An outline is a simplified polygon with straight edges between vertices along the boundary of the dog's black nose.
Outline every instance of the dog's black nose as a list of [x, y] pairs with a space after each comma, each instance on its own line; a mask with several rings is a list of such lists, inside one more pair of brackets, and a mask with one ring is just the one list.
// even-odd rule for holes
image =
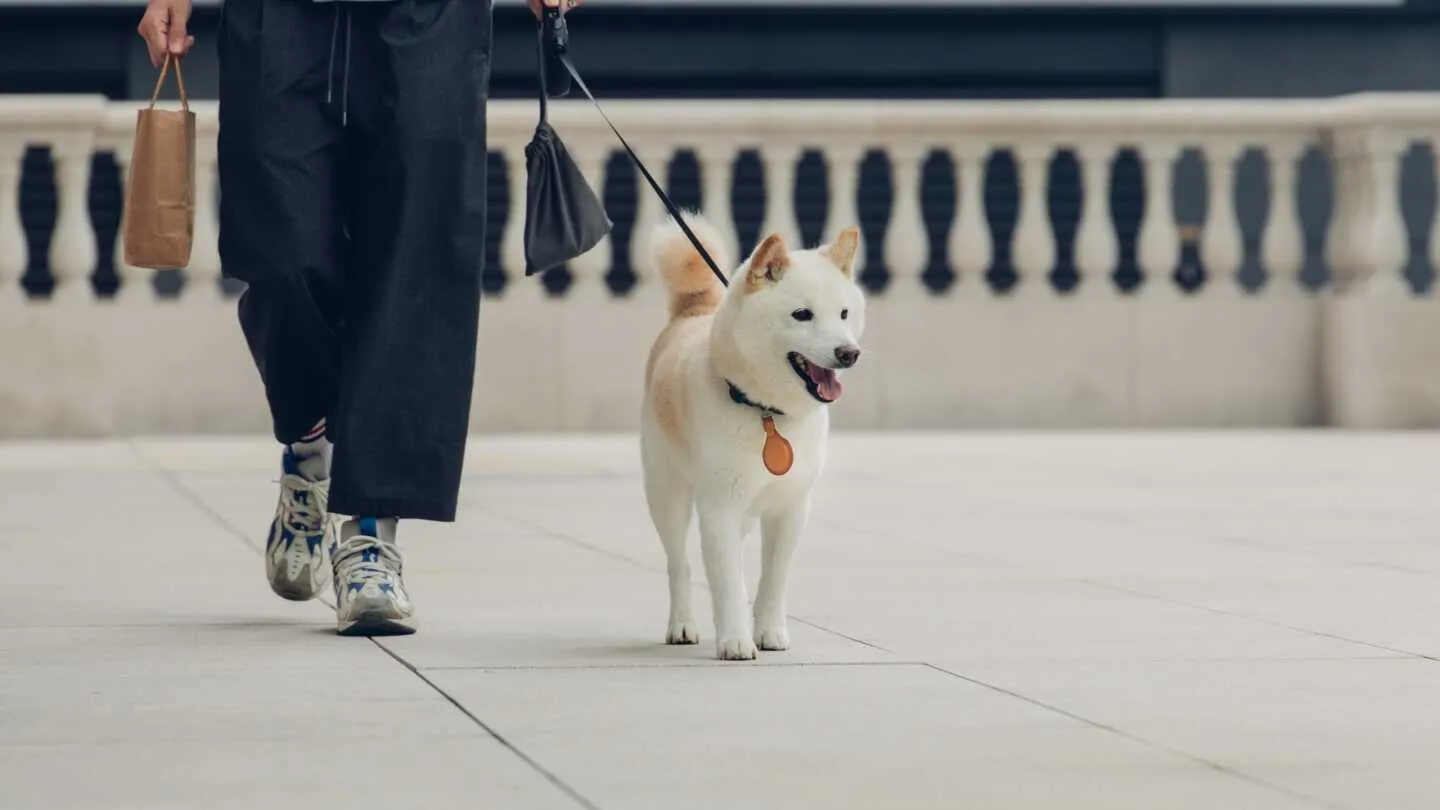
[[861, 352], [857, 347], [849, 346], [843, 346], [835, 349], [835, 356], [841, 367], [845, 368], [849, 368], [855, 365], [859, 358]]

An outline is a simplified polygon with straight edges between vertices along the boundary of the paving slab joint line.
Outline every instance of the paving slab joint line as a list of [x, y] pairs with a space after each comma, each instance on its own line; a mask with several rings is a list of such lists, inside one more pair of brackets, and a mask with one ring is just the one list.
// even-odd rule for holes
[[[707, 661], [700, 661], [668, 663], [518, 665], [445, 665], [416, 667], [421, 672], [543, 672], [677, 670], [727, 670], [740, 669], [730, 662], [713, 659]], [[915, 660], [873, 661], [821, 661], [772, 662], [754, 666], [759, 669], [840, 668], [877, 668], [926, 666], [927, 662]]]
[[1248, 613], [1231, 611], [1148, 592], [1093, 579], [1079, 580], [1087, 585], [1114, 592], [1202, 611], [1217, 615], [1254, 622], [1262, 625], [1392, 653], [1398, 656], [1434, 661], [1440, 661], [1436, 656], [1377, 643], [1275, 621]]
[[208, 504], [193, 490], [171, 471], [154, 463], [139, 447], [133, 440], [127, 440], [127, 445], [136, 458], [142, 463], [147, 470], [155, 474], [183, 499], [209, 518], [218, 526], [247, 547], [259, 554], [263, 555], [264, 551], [248, 534], [233, 524]]
[[1354, 810], [1348, 806], [1329, 802], [1323, 799], [1276, 784], [1216, 761], [1138, 735], [992, 683], [981, 680], [932, 663], [924, 663], [926, 667], [940, 673], [1024, 702], [1102, 731], [1107, 732], [1149, 748], [1182, 758], [1242, 782], [1329, 810]]
[[1329, 554], [1309, 549], [1255, 539], [1229, 536], [1211, 538], [1216, 542], [1292, 555], [1347, 567], [1370, 568], [1393, 573], [1398, 573], [1432, 580], [1440, 577], [1440, 572], [1421, 568], [1415, 568], [1385, 561]]
[[412, 664], [387, 647], [376, 638], [369, 638], [371, 642], [384, 653], [404, 667], [473, 722], [473, 723], [568, 797], [587, 810], [601, 810], [598, 806], [569, 785], [558, 776], [522, 750], [481, 719]]

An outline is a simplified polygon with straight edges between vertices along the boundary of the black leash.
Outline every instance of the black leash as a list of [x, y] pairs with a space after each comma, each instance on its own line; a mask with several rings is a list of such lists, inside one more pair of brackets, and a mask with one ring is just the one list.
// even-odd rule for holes
[[[542, 49], [562, 65], [592, 104], [624, 148], [632, 162], [722, 286], [730, 286], [728, 278], [687, 223], [681, 212], [605, 112], [568, 55], [568, 31], [564, 23], [563, 10], [546, 17], [553, 29], [541, 31]], [[785, 415], [783, 411], [751, 400], [740, 388], [727, 379], [726, 383], [730, 397], [736, 404], [761, 412], [768, 436], [764, 450], [766, 465], [774, 475], [782, 475], [788, 470], [793, 456], [788, 442], [775, 431], [773, 417]], [[545, 60], [541, 58], [541, 89], [540, 100], [542, 121], [547, 117], [547, 98], [550, 83], [546, 79]], [[778, 441], [788, 458], [779, 470], [770, 466], [771, 441]], [[546, 49], [547, 33], [556, 39], [550, 48]]]
[[585, 95], [592, 103], [625, 149], [637, 169], [645, 179], [671, 216], [723, 286], [729, 286], [729, 279], [724, 273], [686, 222], [680, 210], [673, 202], [633, 149], [606, 114], [600, 104], [579, 73], [567, 53], [558, 53], [558, 58]]

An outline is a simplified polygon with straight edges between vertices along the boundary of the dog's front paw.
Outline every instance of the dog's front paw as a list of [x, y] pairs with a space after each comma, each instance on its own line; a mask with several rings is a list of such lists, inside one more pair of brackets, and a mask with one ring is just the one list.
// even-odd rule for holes
[[756, 635], [756, 642], [760, 650], [769, 651], [781, 651], [788, 650], [790, 646], [790, 640], [787, 629], [783, 626], [778, 625], [760, 629]]
[[752, 639], [741, 637], [723, 638], [717, 642], [717, 657], [721, 660], [730, 660], [734, 661], [753, 660], [758, 656], [758, 649]]
[[692, 621], [672, 621], [667, 628], [666, 639], [666, 645], [691, 645], [698, 644], [700, 637], [697, 625]]

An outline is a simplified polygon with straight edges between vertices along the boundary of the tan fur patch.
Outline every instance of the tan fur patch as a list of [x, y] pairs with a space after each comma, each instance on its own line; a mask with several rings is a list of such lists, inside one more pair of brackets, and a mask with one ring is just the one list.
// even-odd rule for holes
[[672, 318], [692, 317], [709, 313], [718, 308], [723, 298], [723, 287], [701, 255], [686, 240], [674, 239], [664, 246], [657, 258], [670, 294], [670, 313]]
[[689, 401], [683, 362], [686, 355], [708, 333], [710, 319], [694, 317], [678, 317], [661, 332], [652, 348], [646, 367], [646, 388], [655, 417], [666, 436], [680, 449], [688, 450], [688, 439], [685, 428], [689, 417]]
[[675, 319], [695, 317], [711, 313], [718, 309], [722, 299], [721, 288], [717, 287], [712, 287], [701, 291], [678, 293], [672, 298], [670, 315]]

